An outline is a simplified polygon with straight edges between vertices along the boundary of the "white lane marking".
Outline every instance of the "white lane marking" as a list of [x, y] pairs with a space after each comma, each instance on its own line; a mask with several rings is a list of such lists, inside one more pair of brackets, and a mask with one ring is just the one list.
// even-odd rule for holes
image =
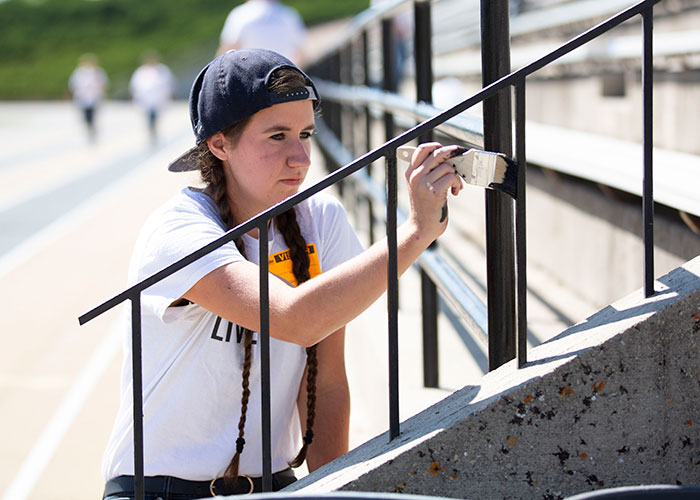
[[3, 500], [24, 500], [29, 495], [56, 451], [77, 415], [83, 407], [87, 399], [119, 350], [121, 345], [120, 336], [121, 329], [115, 325], [108, 333], [93, 353], [83, 370], [70, 389], [63, 401], [46, 426], [3, 496]]
[[108, 203], [110, 199], [118, 194], [121, 189], [135, 178], [143, 174], [146, 168], [164, 168], [171, 159], [187, 148], [183, 146], [184, 141], [175, 141], [172, 145], [145, 159], [142, 165], [134, 168], [124, 175], [121, 179], [111, 182], [109, 187], [97, 192], [50, 224], [46, 226], [8, 252], [0, 256], [0, 279], [17, 267], [27, 262], [42, 250], [79, 225], [94, 216], [101, 204]]

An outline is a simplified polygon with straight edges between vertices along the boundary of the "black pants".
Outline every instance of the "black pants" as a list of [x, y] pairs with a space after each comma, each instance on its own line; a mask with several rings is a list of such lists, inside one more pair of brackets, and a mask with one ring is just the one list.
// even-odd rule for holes
[[[258, 493], [262, 491], [262, 478], [249, 478], [245, 476], [240, 477], [235, 487], [229, 488], [223, 483], [223, 479], [219, 478], [213, 482], [209, 481], [191, 481], [169, 476], [144, 477], [145, 500], [194, 500], [218, 495], [229, 495], [246, 494], [254, 492]], [[134, 498], [134, 476], [120, 476], [107, 482], [104, 493], [103, 500], [130, 500]], [[296, 481], [293, 471], [289, 468], [274, 474], [272, 478], [273, 491], [277, 491]]]

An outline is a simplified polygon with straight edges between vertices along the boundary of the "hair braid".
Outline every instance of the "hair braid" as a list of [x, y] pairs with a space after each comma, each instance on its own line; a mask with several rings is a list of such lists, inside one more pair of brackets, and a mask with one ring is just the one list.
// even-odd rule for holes
[[226, 229], [230, 229], [234, 226], [233, 221], [233, 216], [228, 201], [226, 189], [226, 181], [222, 162], [211, 153], [205, 140], [198, 145], [198, 156], [200, 164], [200, 173], [202, 180], [207, 187], [209, 194], [216, 205], [221, 219]]
[[224, 473], [224, 482], [230, 486], [236, 486], [239, 475], [238, 471], [239, 467], [240, 456], [243, 450], [245, 443], [244, 437], [247, 411], [250, 393], [249, 386], [249, 380], [252, 361], [252, 348], [253, 334], [251, 330], [243, 328], [243, 332], [245, 337], [244, 344], [245, 351], [242, 378], [241, 412], [238, 427], [238, 437], [236, 441], [236, 451], [232, 459]]
[[[290, 249], [293, 271], [298, 285], [310, 279], [309, 264], [309, 257], [306, 242], [302, 234], [297, 221], [295, 209], [292, 208], [276, 217], [276, 224]], [[297, 456], [289, 464], [293, 467], [298, 467], [305, 461], [308, 449], [313, 439], [313, 427], [315, 419], [316, 393], [316, 379], [318, 371], [317, 345], [306, 348], [307, 360], [307, 408], [306, 429], [303, 438], [303, 445]]]
[[[201, 177], [218, 209], [219, 215], [226, 229], [230, 229], [236, 225], [227, 195], [225, 174], [222, 161], [212, 154], [205, 140], [198, 145], [198, 155]], [[276, 224], [290, 249], [294, 276], [299, 284], [310, 279], [309, 266], [309, 258], [306, 244], [297, 222], [295, 208], [276, 216]], [[245, 352], [242, 379], [241, 412], [238, 427], [239, 433], [236, 443], [236, 451], [224, 473], [224, 479], [226, 483], [235, 485], [238, 480], [239, 460], [245, 444], [244, 434], [248, 402], [250, 394], [249, 381], [252, 358], [252, 350], [253, 334], [251, 330], [243, 328]], [[307, 359], [307, 423], [303, 446], [298, 455], [290, 465], [297, 467], [304, 462], [308, 447], [313, 437], [313, 426], [315, 418], [316, 388], [316, 380], [318, 369], [316, 346], [312, 346], [306, 349]], [[311, 83], [302, 74], [285, 68], [277, 71], [274, 75], [269, 86], [270, 90], [281, 92]], [[238, 140], [250, 117], [234, 124], [223, 131], [225, 136], [234, 143]], [[245, 259], [243, 238], [236, 238], [235, 244]]]
[[[233, 215], [228, 202], [225, 177], [222, 162], [209, 151], [207, 144], [204, 142], [199, 145], [199, 156], [201, 177], [207, 188], [209, 193], [217, 207], [221, 219], [226, 229], [231, 229], [234, 225]], [[238, 480], [239, 459], [245, 444], [244, 436], [248, 405], [250, 394], [249, 385], [250, 371], [252, 363], [252, 350], [253, 332], [243, 327], [242, 331], [244, 338], [244, 360], [242, 374], [241, 412], [238, 427], [238, 437], [236, 441], [236, 451], [224, 473], [224, 482], [234, 487]], [[245, 247], [242, 237], [235, 239], [236, 246], [243, 257], [246, 258]]]

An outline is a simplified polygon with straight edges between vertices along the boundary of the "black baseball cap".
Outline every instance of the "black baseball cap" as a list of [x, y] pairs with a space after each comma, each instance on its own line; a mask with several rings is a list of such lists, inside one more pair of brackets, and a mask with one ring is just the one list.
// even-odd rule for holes
[[[265, 108], [281, 103], [302, 100], [315, 100], [317, 106], [320, 99], [316, 89], [312, 82], [310, 86], [299, 87], [283, 93], [272, 92], [268, 88], [270, 77], [277, 70], [283, 68], [292, 68], [308, 78], [293, 62], [278, 53], [264, 49], [244, 49], [229, 51], [217, 57], [205, 66], [194, 81], [189, 98], [189, 107], [191, 122], [197, 145], [217, 133]], [[174, 172], [198, 170], [196, 145], [171, 163], [167, 169]]]

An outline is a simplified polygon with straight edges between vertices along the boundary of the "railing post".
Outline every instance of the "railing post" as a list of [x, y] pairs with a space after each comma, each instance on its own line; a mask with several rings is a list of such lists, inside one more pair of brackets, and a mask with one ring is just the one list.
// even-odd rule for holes
[[[341, 102], [340, 106], [341, 124], [342, 122], [341, 131], [343, 136], [339, 137], [341, 142], [350, 151], [356, 156], [354, 125], [355, 118], [354, 113], [355, 105], [343, 105]], [[353, 64], [352, 43], [348, 42], [349, 43], [340, 49], [340, 84], [354, 85], [352, 68]]]
[[131, 299], [132, 350], [132, 381], [133, 405], [134, 462], [134, 484], [135, 500], [145, 500], [144, 472], [144, 451], [142, 373], [142, 346], [141, 313], [140, 293], [136, 293]]
[[[312, 68], [322, 79], [331, 80], [332, 65], [330, 57], [326, 56]], [[322, 106], [325, 120], [329, 128], [332, 128], [330, 123], [333, 110], [333, 103], [328, 101], [323, 101]], [[328, 173], [332, 172], [334, 170], [335, 166], [334, 162], [331, 156], [322, 147], [321, 154], [323, 155], [325, 168]]]
[[272, 492], [271, 447], [271, 427], [270, 374], [269, 303], [268, 229], [267, 219], [263, 219], [259, 227], [258, 239], [259, 247], [259, 275], [260, 329], [259, 335], [261, 367], [261, 414], [262, 436], [262, 480], [263, 492]]
[[388, 285], [387, 290], [388, 312], [389, 395], [389, 419], [390, 441], [399, 436], [400, 432], [399, 400], [398, 327], [398, 279], [397, 256], [397, 163], [395, 151], [386, 155], [387, 210], [386, 219], [386, 227], [388, 250], [388, 267], [387, 271]]
[[516, 233], [516, 309], [517, 319], [516, 324], [517, 332], [516, 351], [519, 368], [523, 367], [527, 361], [527, 261], [526, 254], [527, 245], [526, 232], [526, 180], [527, 166], [525, 149], [526, 142], [525, 138], [526, 110], [526, 89], [525, 76], [523, 79], [515, 85], [515, 99], [516, 151], [518, 168], [515, 229]]
[[[382, 40], [383, 84], [382, 88], [386, 91], [393, 92], [397, 91], [397, 83], [395, 79], [395, 72], [394, 70], [396, 58], [395, 47], [393, 42], [392, 23], [392, 18], [382, 20], [381, 24]], [[394, 118], [392, 113], [386, 112], [384, 114], [385, 141], [393, 138], [394, 134]]]
[[645, 296], [650, 298], [654, 293], [654, 210], [653, 187], [653, 43], [653, 4], [650, 3], [642, 13], [643, 21], [643, 66], [642, 70], [643, 90], [643, 157], [644, 167], [643, 184], [644, 270], [644, 280]]
[[[394, 42], [392, 24], [393, 26], [393, 17], [382, 19], [381, 26], [382, 40], [383, 84], [383, 90], [390, 92], [396, 92], [397, 88], [396, 73], [395, 69], [396, 63], [396, 46]], [[394, 138], [395, 128], [394, 116], [392, 112], [385, 111], [383, 115], [384, 121], [384, 130], [385, 140], [388, 141]], [[389, 164], [389, 156], [387, 156], [385, 169], [387, 176], [392, 169], [395, 173], [396, 167], [395, 163], [393, 166]], [[396, 295], [396, 303], [399, 304], [399, 293], [397, 286]], [[392, 180], [387, 177], [387, 183], [395, 182], [395, 179]]]
[[[513, 202], [506, 194], [486, 189], [486, 236], [489, 356], [489, 371], [494, 369], [515, 357], [515, 283], [513, 213]], [[509, 8], [509, 0], [481, 0], [482, 82], [485, 86], [510, 73]], [[483, 104], [484, 140], [485, 149], [499, 152], [512, 156], [511, 92], [502, 91], [496, 96], [485, 100]]]
[[[329, 105], [331, 112], [329, 115], [327, 123], [338, 139], [342, 142], [343, 133], [342, 128], [342, 104], [338, 102]], [[339, 50], [331, 56], [330, 65], [330, 80], [334, 82], [341, 83], [341, 77], [342, 66], [341, 61], [341, 51]], [[341, 198], [343, 197], [343, 183], [341, 180], [337, 185], [338, 192]]]
[[[341, 102], [338, 109], [340, 125], [340, 134], [338, 138], [343, 146], [355, 156], [355, 136], [354, 132], [355, 124], [355, 104], [346, 104]], [[352, 72], [353, 59], [352, 52], [352, 43], [349, 42], [339, 49], [339, 60], [340, 64], [339, 79], [339, 83], [350, 86], [354, 84]], [[341, 182], [339, 186], [344, 197], [347, 212], [356, 212], [356, 193], [353, 182]]]
[[[361, 43], [362, 47], [362, 60], [364, 85], [370, 88], [371, 84], [369, 65], [369, 48], [368, 33], [366, 29], [362, 31]], [[370, 151], [372, 147], [372, 118], [369, 106], [365, 104], [364, 109], [365, 119], [364, 123], [365, 133], [365, 145], [366, 151]], [[369, 241], [370, 245], [375, 242], [374, 231], [374, 211], [372, 199], [368, 195], [367, 200]], [[368, 176], [372, 177], [372, 164], [366, 166]]]
[[[416, 97], [418, 102], [432, 103], [432, 88], [433, 82], [432, 57], [431, 7], [429, 1], [423, 0], [414, 0], [414, 46]], [[438, 325], [438, 298], [437, 287], [424, 270], [420, 269], [421, 283], [423, 354], [423, 375], [425, 387], [439, 387]], [[433, 140], [433, 134], [431, 130], [419, 138], [419, 142], [428, 142]], [[437, 240], [431, 246], [437, 248]]]

